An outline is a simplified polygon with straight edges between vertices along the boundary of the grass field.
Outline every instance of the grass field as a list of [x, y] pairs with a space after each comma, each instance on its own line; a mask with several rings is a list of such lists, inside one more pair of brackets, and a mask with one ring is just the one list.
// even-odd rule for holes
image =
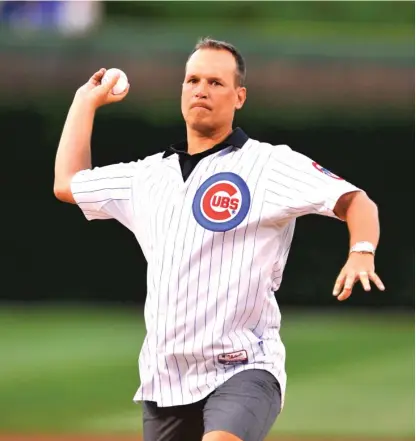
[[[132, 399], [138, 385], [137, 359], [144, 333], [141, 310], [66, 307], [58, 309], [4, 308], [0, 308], [0, 433], [61, 433], [134, 434], [140, 432], [141, 425], [140, 406], [133, 404]], [[343, 314], [328, 314], [283, 312], [282, 336], [287, 348], [288, 385], [285, 408], [272, 431], [277, 434], [294, 435], [377, 437], [411, 437], [414, 433], [414, 315], [368, 315], [353, 310]]]

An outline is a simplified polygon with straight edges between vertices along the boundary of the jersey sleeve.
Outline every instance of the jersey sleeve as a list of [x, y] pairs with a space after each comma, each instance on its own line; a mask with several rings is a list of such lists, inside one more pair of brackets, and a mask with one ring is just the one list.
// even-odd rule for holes
[[297, 217], [309, 214], [318, 214], [338, 218], [334, 212], [335, 205], [341, 196], [348, 193], [362, 190], [344, 179], [336, 175], [308, 157], [291, 149], [287, 146], [278, 146], [271, 156], [268, 190], [274, 203], [290, 217]]
[[75, 201], [82, 211], [87, 220], [115, 219], [131, 230], [133, 229], [134, 214], [133, 197], [133, 184], [139, 166], [139, 162], [132, 162], [130, 163], [123, 163], [79, 171], [73, 177], [71, 183], [71, 190]]

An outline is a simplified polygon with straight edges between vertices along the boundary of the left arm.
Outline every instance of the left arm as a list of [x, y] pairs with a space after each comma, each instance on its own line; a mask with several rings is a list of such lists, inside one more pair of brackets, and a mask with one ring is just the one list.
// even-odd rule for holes
[[370, 280], [381, 290], [385, 288], [375, 272], [374, 257], [375, 248], [378, 244], [380, 231], [377, 206], [366, 194], [357, 187], [331, 172], [303, 154], [294, 151], [285, 144], [274, 148], [270, 157], [269, 203], [276, 208], [276, 216], [281, 220], [282, 214], [290, 218], [295, 218], [309, 214], [315, 214], [333, 217], [346, 221], [350, 236], [350, 251], [348, 259], [337, 279], [333, 293], [340, 301], [348, 298], [356, 281], [360, 280], [365, 290], [370, 290]]
[[[360, 242], [367, 242], [372, 245], [375, 251], [379, 241], [380, 231], [378, 212], [376, 204], [363, 192], [353, 192], [347, 193], [340, 197], [335, 206], [334, 213], [341, 219], [346, 221], [348, 227], [350, 238], [350, 248]], [[348, 259], [341, 271], [334, 286], [333, 295], [338, 297], [340, 301], [345, 300], [351, 295], [352, 289], [356, 281], [360, 280], [366, 292], [370, 290], [370, 280], [381, 290], [385, 289], [383, 284], [375, 272], [374, 253], [370, 251], [352, 251], [349, 255]]]

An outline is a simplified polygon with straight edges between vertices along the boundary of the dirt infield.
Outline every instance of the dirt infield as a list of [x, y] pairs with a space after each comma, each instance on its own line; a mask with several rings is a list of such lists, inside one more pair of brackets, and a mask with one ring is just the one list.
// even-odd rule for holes
[[[112, 436], [82, 435], [61, 435], [57, 436], [49, 435], [0, 435], [0, 441], [142, 441], [141, 437], [135, 436], [113, 435]], [[414, 441], [412, 437], [406, 438], [374, 438], [352, 437], [319, 437], [297, 436], [299, 437], [281, 435], [281, 436], [268, 437], [266, 441]]]

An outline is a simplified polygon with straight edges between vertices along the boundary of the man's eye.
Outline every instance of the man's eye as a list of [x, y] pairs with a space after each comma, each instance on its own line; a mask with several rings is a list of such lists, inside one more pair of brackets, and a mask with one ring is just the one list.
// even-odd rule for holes
[[195, 79], [191, 79], [187, 81], [189, 82], [188, 83], [192, 84], [196, 84], [197, 82], [197, 80]]
[[212, 84], [215, 86], [219, 86], [222, 84], [220, 82], [216, 81], [212, 81]]

